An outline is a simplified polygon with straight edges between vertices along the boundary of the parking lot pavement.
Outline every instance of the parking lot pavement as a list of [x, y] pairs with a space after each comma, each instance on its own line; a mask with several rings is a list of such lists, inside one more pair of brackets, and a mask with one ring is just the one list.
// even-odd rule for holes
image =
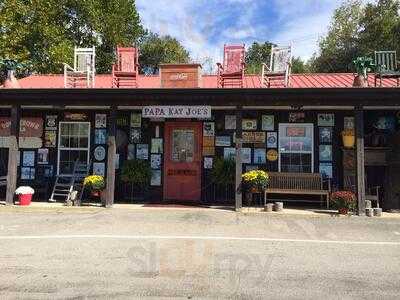
[[289, 299], [322, 298], [396, 299], [400, 292], [400, 220], [395, 219], [348, 217], [311, 217], [307, 215], [240, 214], [227, 210], [185, 209], [147, 209], [129, 210], [117, 208], [108, 210], [98, 209], [77, 213], [73, 211], [8, 212], [0, 211], [0, 299], [129, 299], [133, 297], [214, 298], [285, 298]]

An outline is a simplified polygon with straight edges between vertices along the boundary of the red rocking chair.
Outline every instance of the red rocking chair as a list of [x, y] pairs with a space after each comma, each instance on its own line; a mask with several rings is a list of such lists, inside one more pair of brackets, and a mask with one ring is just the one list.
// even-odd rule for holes
[[227, 87], [234, 88], [243, 88], [244, 77], [245, 65], [245, 45], [224, 45], [224, 56], [223, 65], [217, 62], [218, 70], [218, 87], [223, 88]]
[[139, 65], [138, 62], [138, 49], [133, 47], [126, 48], [124, 47], [117, 47], [117, 63], [112, 66], [112, 88], [138, 88], [137, 82]]

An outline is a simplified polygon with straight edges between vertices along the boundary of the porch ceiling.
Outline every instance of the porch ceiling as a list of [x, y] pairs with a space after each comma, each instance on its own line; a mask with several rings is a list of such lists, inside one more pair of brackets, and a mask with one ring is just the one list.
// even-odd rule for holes
[[124, 106], [167, 105], [201, 105], [224, 106], [287, 106], [291, 107], [314, 106], [336, 107], [340, 108], [351, 106], [377, 107], [382, 106], [400, 107], [400, 88], [301, 88], [267, 89], [263, 88], [253, 89], [206, 89], [201, 89], [0, 89], [0, 105], [33, 105], [38, 106], [49, 105], [59, 107], [66, 105], [73, 106], [109, 106], [113, 105]]

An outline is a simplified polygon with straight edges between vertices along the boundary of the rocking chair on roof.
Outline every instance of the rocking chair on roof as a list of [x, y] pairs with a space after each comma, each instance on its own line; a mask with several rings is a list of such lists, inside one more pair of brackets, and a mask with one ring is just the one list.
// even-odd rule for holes
[[112, 66], [112, 88], [137, 88], [137, 82], [139, 66], [138, 61], [138, 55], [139, 57], [138, 49], [133, 47], [126, 48], [124, 47], [117, 47], [117, 63]]
[[290, 83], [291, 67], [292, 54], [292, 50], [291, 46], [281, 46], [283, 47], [276, 46], [272, 46], [271, 51], [270, 63], [268, 67], [264, 62], [262, 65], [262, 69], [261, 82], [263, 87], [270, 87], [273, 85], [282, 84], [286, 87], [288, 87]]
[[243, 86], [245, 66], [245, 45], [224, 45], [224, 54], [223, 65], [217, 62], [218, 71], [217, 75], [218, 79], [218, 87], [228, 87], [235, 88], [233, 87], [242, 88]]
[[388, 78], [389, 79], [396, 79], [398, 87], [400, 83], [400, 70], [398, 66], [399, 62], [397, 59], [396, 51], [375, 51], [375, 65], [377, 69], [375, 75], [375, 88], [377, 85], [378, 78], [380, 82], [380, 86], [382, 86], [382, 79]]
[[89, 48], [81, 48], [75, 47], [74, 52], [74, 66], [72, 67], [67, 64], [64, 64], [64, 88], [93, 88], [95, 81], [95, 47]]

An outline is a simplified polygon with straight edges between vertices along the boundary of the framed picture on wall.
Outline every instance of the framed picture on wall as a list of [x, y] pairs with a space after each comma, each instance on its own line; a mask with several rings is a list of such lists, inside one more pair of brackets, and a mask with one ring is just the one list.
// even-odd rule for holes
[[131, 113], [131, 121], [130, 126], [134, 128], [140, 128], [141, 126], [141, 113]]
[[234, 115], [225, 115], [225, 129], [228, 130], [235, 130], [236, 128], [236, 116]]
[[232, 147], [226, 147], [228, 148], [224, 148], [224, 159], [235, 159], [236, 153], [236, 149]]
[[105, 176], [105, 163], [101, 162], [94, 162], [93, 165], [93, 174], [96, 175]]
[[106, 129], [95, 129], [95, 144], [106, 144], [107, 138], [107, 133]]
[[49, 160], [49, 149], [45, 148], [40, 148], [39, 150], [38, 148], [38, 152], [37, 163], [40, 164], [48, 164]]
[[215, 123], [213, 122], [204, 122], [203, 125], [203, 136], [207, 137], [211, 137], [215, 135]]
[[319, 139], [320, 143], [325, 143], [327, 144], [332, 143], [332, 127], [319, 127]]
[[147, 160], [148, 158], [148, 144], [137, 144], [136, 147], [136, 158], [138, 159]]
[[320, 145], [319, 148], [319, 160], [322, 161], [326, 162], [327, 161], [332, 161], [332, 145]]
[[319, 173], [325, 178], [333, 178], [333, 168], [331, 163], [320, 163], [319, 168]]
[[242, 122], [242, 129], [245, 130], [257, 130], [257, 120], [255, 119], [243, 119]]
[[22, 160], [22, 165], [26, 167], [34, 167], [35, 163], [35, 151], [23, 151]]
[[267, 132], [267, 148], [277, 148], [277, 132]]
[[324, 113], [326, 114], [318, 114], [318, 126], [329, 126], [333, 127], [335, 123], [334, 121], [335, 119], [334, 114], [328, 113]]
[[160, 169], [161, 167], [161, 163], [162, 159], [161, 154], [151, 154], [150, 158], [151, 166], [152, 169]]
[[150, 185], [153, 186], [161, 186], [161, 170], [152, 170], [151, 173], [151, 180]]
[[131, 128], [130, 133], [130, 139], [132, 143], [140, 143], [141, 139], [141, 132], [140, 128]]
[[354, 117], [344, 117], [344, 129], [353, 129], [355, 128], [354, 123]]
[[266, 149], [262, 148], [257, 148], [255, 149], [254, 150], [254, 158], [253, 163], [256, 164], [265, 164], [266, 162]]
[[204, 157], [204, 169], [212, 169], [213, 167], [213, 158], [211, 157]]
[[53, 148], [56, 147], [56, 131], [45, 131], [44, 142], [44, 146], [49, 148]]
[[104, 160], [106, 155], [106, 151], [104, 147], [102, 146], [97, 146], [94, 150], [94, 158], [98, 161], [102, 161]]
[[231, 137], [229, 136], [216, 136], [215, 141], [215, 146], [227, 147], [231, 146]]
[[151, 141], [151, 153], [160, 154], [164, 153], [163, 152], [163, 139], [161, 138], [152, 138]]
[[107, 116], [106, 114], [95, 114], [95, 128], [106, 128], [106, 124]]
[[241, 155], [242, 163], [249, 164], [251, 163], [251, 148], [242, 148], [241, 151]]
[[262, 115], [262, 130], [265, 131], [273, 131], [274, 129], [274, 115]]
[[23, 180], [34, 180], [35, 178], [35, 168], [27, 167], [22, 167], [21, 170], [21, 174], [20, 178]]

